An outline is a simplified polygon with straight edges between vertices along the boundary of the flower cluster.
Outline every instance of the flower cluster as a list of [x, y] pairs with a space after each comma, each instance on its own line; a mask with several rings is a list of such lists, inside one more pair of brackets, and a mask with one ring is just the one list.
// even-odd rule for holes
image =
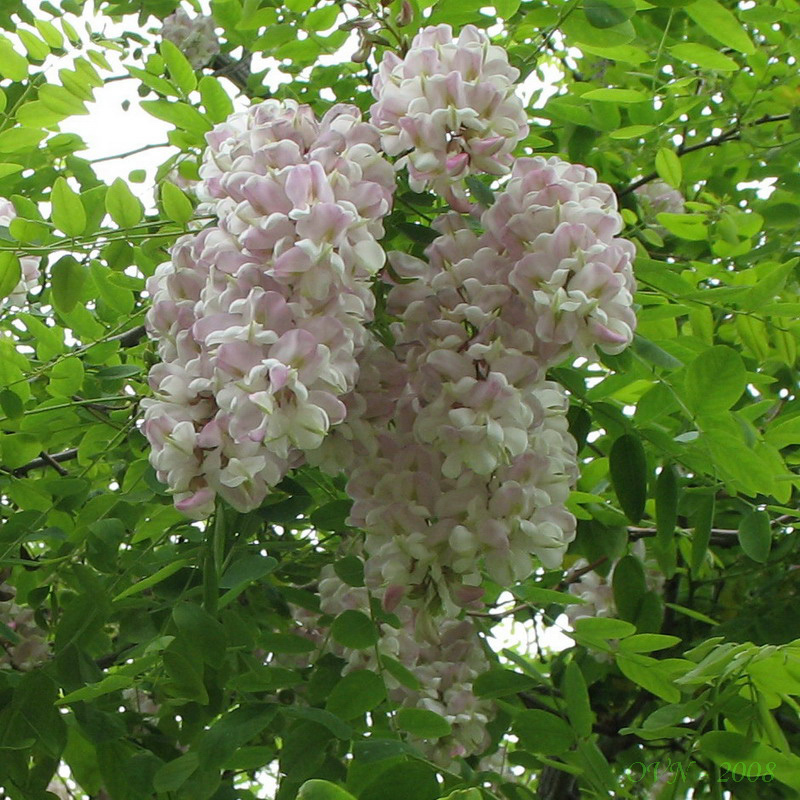
[[647, 213], [654, 217], [659, 213], [672, 213], [679, 214], [684, 213], [684, 198], [680, 191], [661, 180], [655, 180], [638, 187], [634, 192]]
[[371, 119], [381, 131], [384, 151], [391, 156], [404, 155], [397, 163], [398, 167], [407, 166], [410, 186], [415, 192], [431, 188], [464, 210], [463, 178], [476, 173], [506, 175], [512, 163], [512, 151], [528, 132], [527, 116], [513, 86], [520, 72], [509, 65], [506, 50], [491, 44], [486, 34], [471, 24], [464, 26], [455, 42], [451, 26], [444, 24], [422, 29], [414, 38], [404, 59], [388, 51], [384, 56], [373, 82], [373, 92], [376, 102], [371, 109]]
[[[20, 280], [8, 296], [2, 302], [19, 308], [26, 304], [27, 294], [38, 285], [40, 276], [39, 259], [34, 256], [22, 256], [20, 260], [21, 275]], [[16, 211], [11, 201], [0, 197], [0, 227], [8, 227], [17, 216]]]
[[209, 16], [199, 16], [191, 18], [183, 8], [178, 8], [176, 12], [164, 19], [162, 31], [163, 38], [172, 42], [182, 51], [194, 69], [200, 69], [208, 65], [211, 61], [220, 51], [220, 46], [218, 38], [215, 32], [215, 23], [213, 18]]
[[[320, 611], [295, 610], [296, 631], [345, 659], [346, 670], [378, 668], [377, 657], [396, 659], [414, 676], [417, 689], [388, 676], [391, 699], [401, 706], [431, 709], [452, 723], [452, 735], [425, 749], [441, 762], [486, 750], [491, 706], [472, 695], [472, 680], [488, 667], [479, 636], [460, 612], [480, 602], [484, 574], [503, 587], [528, 577], [537, 564], [556, 569], [575, 534], [575, 519], [565, 506], [578, 472], [576, 444], [567, 427], [567, 390], [547, 378], [547, 370], [569, 357], [621, 352], [633, 338], [633, 244], [617, 237], [623, 226], [613, 191], [591, 169], [555, 158], [512, 158], [513, 148], [528, 133], [524, 110], [513, 89], [518, 73], [485, 34], [467, 25], [454, 43], [449, 25], [422, 29], [403, 60], [388, 52], [373, 83], [372, 123], [363, 122], [355, 107], [336, 105], [319, 121], [306, 106], [268, 101], [230, 118], [210, 133], [197, 196], [217, 223], [182, 239], [147, 284], [154, 301], [147, 322], [162, 360], [149, 374], [156, 399], [146, 401], [144, 431], [152, 445], [151, 462], [182, 511], [199, 518], [211, 512], [216, 494], [243, 512], [257, 507], [288, 471], [306, 462], [345, 476], [353, 504], [348, 523], [363, 530], [365, 587], [352, 588], [325, 566], [319, 583]], [[408, 168], [411, 189], [438, 191], [454, 209], [432, 223], [439, 235], [419, 257], [390, 252], [385, 301], [391, 332], [380, 340], [368, 330], [375, 307], [373, 288], [387, 258], [379, 243], [392, 202], [396, 171], [382, 153]], [[370, 612], [370, 596], [383, 606], [377, 649], [350, 650], [329, 639], [327, 623], [347, 608]], [[463, 178], [478, 173], [509, 177], [482, 214], [467, 202]]]
[[170, 262], [160, 266], [146, 286], [154, 301], [147, 320], [150, 333], [157, 338], [161, 362], [152, 369], [149, 380], [157, 398], [146, 403], [144, 430], [152, 445], [151, 463], [175, 495], [177, 508], [199, 518], [210, 514], [217, 492], [240, 511], [260, 506], [268, 490], [321, 443], [330, 427], [344, 420], [346, 409], [339, 397], [353, 389], [358, 373], [357, 358], [367, 339], [364, 323], [372, 318], [374, 299], [369, 286], [386, 259], [377, 239], [383, 235], [382, 218], [390, 211], [394, 181], [393, 169], [378, 151], [378, 133], [350, 106], [338, 105], [318, 121], [307, 106], [267, 101], [233, 117], [208, 134], [209, 143], [198, 193], [218, 217], [218, 224], [178, 240]]
[[29, 671], [34, 669], [49, 657], [50, 651], [45, 632], [39, 627], [34, 618], [34, 611], [29, 607], [19, 605], [15, 600], [16, 590], [7, 583], [1, 583], [0, 588], [0, 622], [14, 633], [15, 639], [7, 638], [0, 630], [0, 643], [3, 647], [0, 651], [0, 669], [14, 669], [22, 671]]
[[398, 253], [389, 254], [394, 274], [405, 280], [390, 290], [386, 307], [399, 321], [393, 324], [394, 349], [376, 347], [354, 393], [345, 399], [368, 423], [371, 434], [348, 424], [331, 436], [315, 461], [324, 467], [345, 469], [354, 503], [349, 523], [366, 530], [367, 574], [373, 589], [388, 587], [387, 597], [424, 596], [434, 610], [440, 602], [450, 614], [479, 597], [482, 571], [503, 586], [527, 577], [533, 569], [532, 555], [548, 568], [557, 567], [574, 535], [575, 521], [564, 505], [577, 473], [575, 444], [567, 429], [568, 398], [561, 387], [544, 379], [546, 369], [573, 353], [594, 358], [596, 349], [616, 354], [632, 340], [633, 244], [615, 237], [623, 225], [611, 187], [597, 182], [594, 171], [553, 158], [518, 159], [508, 184], [480, 219], [484, 232], [479, 235], [454, 212], [433, 223], [442, 234], [427, 250], [425, 260]]

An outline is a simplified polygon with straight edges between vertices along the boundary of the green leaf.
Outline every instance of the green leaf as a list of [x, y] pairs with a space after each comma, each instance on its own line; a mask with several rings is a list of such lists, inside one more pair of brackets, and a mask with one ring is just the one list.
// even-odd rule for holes
[[694, 528], [692, 540], [691, 563], [691, 572], [696, 575], [704, 562], [710, 539], [715, 507], [715, 498], [713, 494], [700, 496], [694, 516]]
[[643, 446], [639, 438], [631, 433], [618, 437], [613, 444], [609, 456], [609, 465], [612, 483], [623, 511], [633, 524], [637, 524], [643, 515], [647, 496], [647, 462]]
[[301, 787], [297, 795], [297, 800], [356, 800], [351, 794], [339, 786], [326, 780], [316, 779], [306, 781]]
[[166, 63], [172, 81], [184, 94], [188, 94], [197, 87], [197, 79], [193, 68], [184, 55], [173, 42], [163, 38], [158, 50]]
[[587, 687], [582, 673], [576, 662], [572, 661], [566, 666], [561, 685], [561, 689], [567, 708], [567, 714], [575, 732], [580, 737], [587, 737], [591, 735], [595, 717], [591, 707]]
[[330, 712], [319, 708], [298, 706], [287, 706], [280, 708], [282, 714], [289, 717], [313, 721], [327, 728], [335, 736], [343, 741], [351, 739], [354, 735], [351, 727], [336, 715]]
[[16, 31], [31, 60], [36, 61], [44, 61], [50, 54], [50, 49], [47, 44], [40, 39], [31, 32], [21, 28]]
[[620, 651], [616, 656], [616, 663], [620, 670], [628, 679], [669, 703], [678, 703], [681, 697], [680, 691], [672, 683], [670, 674], [660, 664], [658, 660], [636, 653], [628, 653]]
[[187, 559], [179, 559], [158, 570], [153, 574], [129, 587], [114, 597], [113, 602], [116, 602], [125, 598], [142, 592], [153, 587], [187, 565], [190, 561]]
[[750, 55], [755, 52], [754, 46], [748, 35], [734, 15], [716, 0], [697, 0], [686, 7], [686, 13], [707, 33], [713, 38], [725, 45], [745, 54]]
[[327, 700], [326, 707], [328, 711], [344, 720], [350, 720], [362, 715], [378, 706], [386, 698], [386, 691], [383, 681], [379, 675], [366, 669], [362, 669], [350, 673], [343, 677], [333, 688]]
[[206, 768], [218, 769], [241, 748], [258, 735], [275, 717], [277, 709], [275, 705], [262, 703], [263, 704], [242, 705], [226, 713], [212, 725], [200, 741], [197, 751], [201, 761]]
[[657, 530], [655, 552], [660, 567], [665, 574], [667, 578], [671, 578], [676, 569], [674, 536], [677, 524], [678, 512], [678, 488], [677, 477], [674, 467], [670, 464], [664, 464], [656, 482], [655, 502], [656, 506], [656, 526]]
[[50, 379], [46, 388], [48, 393], [54, 396], [69, 397], [80, 392], [84, 377], [84, 371], [83, 364], [79, 358], [73, 356], [57, 362], [50, 370]]
[[624, 620], [635, 623], [644, 594], [647, 590], [644, 569], [641, 561], [633, 555], [624, 556], [615, 566], [613, 573], [612, 584], [615, 602], [619, 616]]
[[169, 218], [181, 225], [185, 225], [193, 216], [194, 210], [191, 202], [187, 196], [174, 184], [169, 181], [164, 181], [161, 186], [161, 198], [165, 212]]
[[64, 39], [61, 33], [51, 22], [41, 19], [37, 19], [34, 24], [41, 35], [48, 45], [55, 50], [63, 49], [64, 43]]
[[747, 381], [745, 366], [738, 352], [724, 345], [719, 345], [704, 351], [690, 363], [686, 373], [686, 402], [691, 409], [701, 414], [717, 414], [730, 408], [736, 403], [745, 390]]
[[641, 137], [647, 135], [655, 129], [655, 125], [631, 125], [609, 132], [608, 137], [614, 139], [621, 140]]
[[646, 633], [642, 634], [636, 634], [621, 641], [619, 647], [620, 651], [639, 653], [645, 653], [670, 648], [677, 644], [681, 641], [679, 637], [652, 633]]
[[238, 559], [232, 563], [220, 578], [219, 587], [225, 589], [232, 589], [244, 583], [252, 583], [258, 581], [274, 570], [278, 564], [277, 560], [273, 557], [257, 555], [249, 555]]
[[636, 632], [636, 626], [623, 620], [604, 617], [584, 617], [577, 619], [573, 629], [577, 636], [605, 640], [623, 638], [632, 635]]
[[3, 389], [0, 393], [0, 407], [8, 419], [18, 419], [24, 414], [24, 405], [21, 398], [15, 392], [10, 389]]
[[93, 700], [99, 697], [122, 689], [127, 688], [133, 684], [134, 678], [128, 675], [120, 674], [112, 674], [98, 682], [69, 693], [61, 699], [57, 701], [57, 705], [67, 704], [75, 702]]
[[378, 631], [373, 621], [366, 615], [358, 610], [346, 610], [336, 617], [331, 626], [331, 636], [338, 642], [346, 647], [354, 649], [363, 649], [373, 646], [378, 640]]
[[626, 104], [643, 102], [648, 100], [650, 96], [636, 89], [610, 88], [602, 88], [588, 91], [582, 95], [582, 99], [595, 101], [619, 103]]
[[334, 562], [333, 567], [335, 573], [343, 582], [353, 587], [362, 587], [365, 585], [364, 578], [364, 566], [362, 560], [356, 556], [352, 555], [348, 555]]
[[167, 763], [158, 770], [154, 776], [153, 785], [157, 793], [170, 793], [178, 790], [199, 767], [199, 755], [195, 752], [189, 752]]
[[224, 629], [220, 622], [198, 605], [186, 602], [181, 602], [173, 608], [172, 616], [180, 634], [181, 641], [185, 642], [188, 649], [197, 651], [205, 662], [212, 665], [220, 665], [224, 659], [227, 643]]
[[62, 177], [58, 177], [55, 181], [51, 192], [52, 214], [52, 220], [54, 225], [68, 236], [78, 236], [84, 232], [87, 220], [85, 211], [79, 195], [70, 188], [66, 180]]
[[429, 764], [415, 759], [394, 764], [384, 771], [379, 771], [376, 776], [359, 794], [359, 800], [418, 800], [436, 800], [441, 794], [435, 768]]
[[680, 238], [690, 241], [703, 241], [708, 239], [708, 230], [707, 219], [704, 215], [696, 214], [678, 214], [664, 212], [656, 214], [656, 221], [671, 233]]
[[57, 310], [63, 313], [69, 313], [76, 305], [81, 297], [88, 274], [87, 270], [77, 262], [73, 256], [65, 255], [56, 262], [51, 269], [51, 281], [53, 297], [53, 302]]
[[530, 688], [537, 683], [533, 678], [512, 670], [494, 669], [478, 676], [473, 682], [473, 692], [477, 697], [492, 698], [497, 698], [515, 694]]
[[655, 166], [659, 177], [672, 187], [677, 189], [680, 188], [682, 177], [682, 169], [680, 159], [673, 149], [666, 148], [660, 148], [657, 153], [655, 159]]
[[20, 282], [22, 277], [20, 259], [10, 251], [0, 252], [0, 299], [8, 297], [14, 290]]
[[399, 728], [419, 738], [428, 739], [435, 739], [449, 735], [452, 731], [450, 723], [440, 715], [430, 710], [418, 708], [402, 708], [397, 712], [396, 721]]
[[495, 0], [494, 7], [497, 13], [502, 19], [507, 20], [511, 18], [517, 11], [521, 4], [520, 0]]
[[764, 511], [753, 510], [749, 512], [742, 518], [738, 530], [738, 539], [744, 553], [751, 559], [760, 563], [764, 563], [768, 560], [772, 542], [769, 515]]
[[568, 724], [560, 717], [552, 713], [536, 709], [526, 709], [516, 714], [512, 726], [512, 732], [518, 737], [523, 748], [532, 752], [550, 755], [559, 755], [570, 749], [575, 741], [575, 734]]
[[13, 81], [22, 81], [26, 79], [28, 74], [28, 63], [26, 59], [16, 51], [10, 41], [4, 37], [0, 35], [0, 75]]
[[122, 228], [129, 228], [138, 224], [143, 216], [143, 210], [141, 202], [133, 195], [128, 186], [121, 178], [117, 178], [108, 189], [105, 200], [106, 209], [116, 224]]
[[382, 653], [381, 658], [381, 663], [384, 669], [402, 685], [415, 691], [420, 690], [421, 686], [420, 682], [414, 674], [399, 661]]
[[148, 113], [157, 118], [172, 124], [177, 128], [194, 134], [201, 137], [214, 126], [196, 109], [185, 103], [179, 102], [175, 103], [164, 100], [153, 100], [151, 101], [141, 101], [140, 105]]
[[208, 694], [203, 681], [202, 672], [202, 665], [189, 658], [180, 651], [167, 649], [162, 654], [163, 664], [172, 682], [165, 686], [165, 690], [173, 696], [193, 702], [204, 704], [208, 703]]
[[486, 208], [491, 207], [495, 200], [495, 194], [489, 187], [475, 176], [467, 176], [466, 183], [471, 192], [480, 205]]
[[610, 28], [625, 22], [635, 13], [636, 7], [633, 0], [584, 0], [584, 12], [587, 19], [593, 27], [601, 29]]
[[688, 63], [697, 65], [702, 68], [717, 71], [734, 71], [740, 68], [734, 60], [714, 49], [701, 44], [693, 43], [682, 43], [670, 47], [670, 52], [678, 58]]
[[198, 84], [202, 103], [207, 115], [212, 122], [217, 123], [224, 121], [234, 110], [232, 101], [218, 79], [212, 76], [206, 75], [201, 78]]

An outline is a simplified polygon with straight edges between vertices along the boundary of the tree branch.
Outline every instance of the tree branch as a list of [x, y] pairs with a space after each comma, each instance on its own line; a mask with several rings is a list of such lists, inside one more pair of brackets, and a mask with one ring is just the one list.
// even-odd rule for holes
[[146, 335], [146, 325], [141, 325], [117, 335], [111, 337], [106, 341], [119, 341], [121, 347], [125, 348], [132, 347], [138, 344], [141, 339]]
[[[740, 139], [743, 124], [739, 123], [718, 135], [702, 142], [687, 146], [681, 145], [676, 150], [676, 154], [680, 156], [709, 147], [718, 146], [728, 141]], [[619, 198], [658, 178], [658, 173], [654, 171], [644, 176], [617, 192]], [[747, 127], [788, 120], [791, 115], [787, 114], [765, 115], [751, 123]]]
[[50, 466], [58, 470], [60, 474], [65, 475], [67, 472], [58, 466], [61, 463], [77, 458], [78, 452], [78, 448], [74, 448], [55, 454], [48, 454], [43, 451], [39, 457], [14, 470], [14, 474], [18, 476], [26, 474], [35, 469]]

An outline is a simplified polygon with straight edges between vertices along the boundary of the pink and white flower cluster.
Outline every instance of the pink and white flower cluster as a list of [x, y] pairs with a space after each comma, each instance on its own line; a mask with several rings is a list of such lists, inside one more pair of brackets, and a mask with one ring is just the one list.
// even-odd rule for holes
[[[21, 256], [20, 261], [21, 275], [20, 280], [7, 297], [2, 300], [2, 304], [14, 306], [20, 308], [27, 304], [27, 293], [31, 291], [39, 284], [40, 273], [39, 266], [39, 259], [35, 256]], [[10, 200], [0, 197], [0, 226], [8, 227], [18, 214]]]
[[144, 431], [152, 444], [151, 463], [174, 494], [178, 508], [199, 519], [212, 512], [216, 493], [242, 512], [259, 506], [268, 492], [291, 469], [302, 463], [306, 452], [319, 447], [330, 427], [344, 420], [346, 409], [339, 397], [353, 389], [358, 373], [357, 358], [368, 337], [364, 325], [374, 314], [371, 282], [386, 260], [377, 239], [383, 235], [382, 219], [391, 208], [395, 173], [378, 150], [378, 135], [353, 106], [337, 105], [318, 121], [307, 106], [267, 101], [234, 116], [210, 133], [199, 193], [219, 219], [216, 225], [180, 239], [172, 251], [172, 261], [161, 265], [146, 286], [154, 301], [147, 320], [150, 334], [157, 338], [161, 362], [152, 368], [149, 379], [157, 399], [146, 401]]
[[200, 69], [209, 64], [214, 57], [220, 52], [220, 45], [215, 30], [215, 23], [213, 17], [200, 15], [192, 19], [183, 8], [178, 8], [176, 12], [164, 19], [162, 31], [163, 38], [172, 42], [182, 51], [194, 69]]
[[639, 187], [634, 191], [645, 211], [654, 217], [659, 213], [669, 213], [682, 214], [685, 210], [683, 193], [661, 180], [653, 180]]
[[520, 72], [509, 65], [505, 49], [491, 44], [486, 33], [471, 25], [464, 26], [455, 42], [450, 25], [443, 24], [422, 29], [414, 38], [404, 59], [388, 51], [384, 56], [373, 82], [373, 92], [376, 102], [371, 109], [371, 120], [381, 130], [383, 150], [390, 156], [402, 155], [396, 166], [408, 168], [409, 184], [414, 192], [431, 188], [464, 211], [465, 197], [462, 182], [469, 174], [484, 173], [492, 175], [506, 175], [513, 161], [512, 152], [528, 132], [527, 117], [514, 85]]
[[[337, 105], [318, 121], [308, 107], [268, 101], [232, 117], [211, 131], [197, 195], [217, 224], [181, 239], [147, 285], [154, 302], [147, 321], [162, 360], [149, 374], [156, 399], [146, 401], [144, 431], [152, 445], [151, 462], [182, 510], [198, 519], [211, 513], [217, 493], [241, 512], [256, 508], [288, 471], [306, 462], [345, 476], [353, 505], [348, 523], [364, 530], [365, 588], [348, 587], [326, 566], [319, 585], [322, 614], [334, 616], [349, 608], [368, 612], [370, 595], [399, 620], [400, 628], [381, 622], [378, 652], [401, 661], [421, 685], [413, 690], [388, 677], [394, 702], [435, 711], [451, 722], [453, 733], [428, 751], [443, 762], [486, 749], [490, 705], [471, 694], [472, 680], [489, 667], [476, 630], [458, 616], [481, 599], [483, 574], [504, 587], [528, 577], [537, 563], [556, 568], [575, 534], [575, 520], [565, 504], [577, 474], [576, 443], [568, 431], [566, 390], [546, 378], [547, 370], [570, 356], [620, 352], [633, 340], [633, 244], [617, 237], [623, 226], [613, 191], [590, 169], [555, 158], [512, 158], [513, 147], [528, 133], [525, 113], [513, 89], [518, 73], [483, 33], [467, 25], [454, 43], [449, 25], [421, 30], [404, 59], [387, 53], [375, 81], [371, 125], [351, 106]], [[391, 252], [386, 307], [394, 321], [385, 342], [366, 329], [374, 313], [373, 286], [387, 259], [380, 241], [395, 185], [395, 170], [383, 154], [408, 167], [411, 188], [441, 193], [455, 210], [433, 222], [439, 235], [420, 258]], [[474, 230], [458, 212], [469, 209], [462, 179], [476, 173], [511, 175]], [[297, 630], [347, 660], [347, 670], [377, 667], [375, 650], [348, 650], [331, 641], [318, 613], [296, 611]]]
[[398, 253], [389, 254], [395, 275], [407, 280], [390, 289], [387, 310], [399, 320], [391, 326], [396, 344], [391, 352], [379, 346], [368, 353], [370, 367], [346, 402], [369, 421], [369, 431], [345, 423], [315, 455], [315, 462], [328, 469], [344, 468], [349, 477], [347, 488], [354, 501], [349, 523], [366, 531], [367, 575], [373, 589], [387, 587], [387, 598], [400, 598], [405, 593], [443, 605], [449, 614], [479, 597], [482, 572], [504, 586], [527, 577], [533, 569], [532, 555], [548, 568], [557, 567], [574, 535], [575, 521], [564, 505], [577, 474], [575, 445], [567, 426], [568, 397], [560, 386], [543, 378], [547, 369], [572, 354], [594, 357], [596, 349], [616, 354], [631, 341], [635, 319], [632, 309], [632, 244], [616, 237], [622, 226], [613, 192], [590, 170], [553, 158], [518, 159], [508, 184], [481, 218], [484, 233], [477, 234], [455, 213], [444, 216], [434, 224], [442, 234], [427, 250], [425, 260]]

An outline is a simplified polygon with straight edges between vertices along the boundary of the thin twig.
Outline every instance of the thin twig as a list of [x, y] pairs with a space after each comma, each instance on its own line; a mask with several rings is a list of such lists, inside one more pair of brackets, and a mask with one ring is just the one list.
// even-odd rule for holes
[[159, 143], [157, 144], [150, 144], [119, 154], [101, 157], [94, 159], [90, 162], [94, 164], [107, 161], [124, 158], [152, 149], [167, 147], [171, 147], [171, 143]]
[[[680, 145], [675, 152], [680, 156], [709, 147], [718, 146], [728, 141], [740, 139], [742, 128], [741, 122], [716, 136], [699, 143], [687, 146]], [[616, 194], [621, 197], [658, 178], [658, 173], [654, 171], [635, 181]], [[781, 114], [779, 115], [766, 115], [747, 125], [747, 127], [788, 120], [790, 114]]]

